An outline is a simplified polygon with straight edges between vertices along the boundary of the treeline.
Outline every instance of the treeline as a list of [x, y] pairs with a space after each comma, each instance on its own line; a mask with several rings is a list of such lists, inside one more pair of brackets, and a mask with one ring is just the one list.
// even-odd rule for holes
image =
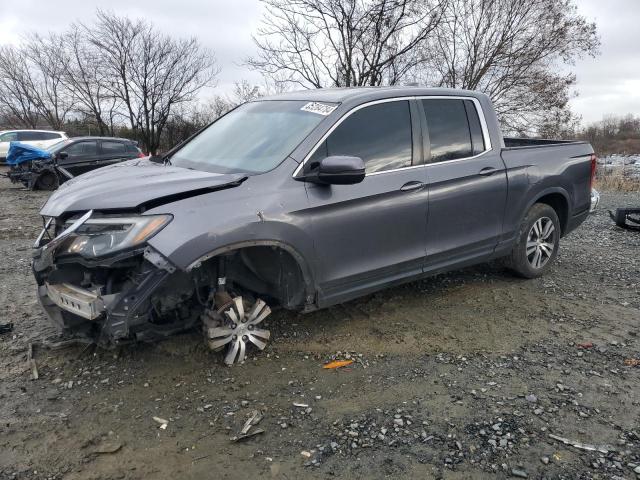
[[44, 124], [52, 129], [61, 130], [73, 125], [100, 135], [114, 135], [127, 130], [150, 152], [156, 152], [161, 146], [166, 127], [180, 107], [192, 104], [201, 90], [213, 82], [218, 72], [214, 55], [194, 38], [176, 39], [161, 32], [146, 20], [134, 20], [99, 10], [95, 19], [91, 24], [73, 23], [66, 32], [45, 35], [31, 34], [20, 46], [0, 46], [0, 112], [5, 126], [35, 128]]
[[576, 137], [589, 141], [598, 155], [603, 156], [614, 154], [630, 155], [635, 154], [640, 154], [640, 118], [631, 114], [624, 116], [607, 116], [601, 121], [591, 124], [577, 133]]
[[573, 0], [260, 0], [265, 10], [260, 24], [254, 33], [255, 56], [237, 60], [261, 74], [270, 87], [257, 89], [241, 82], [230, 96], [203, 101], [203, 88], [214, 85], [219, 70], [213, 53], [194, 38], [180, 39], [170, 37], [145, 20], [134, 20], [101, 10], [91, 23], [74, 22], [65, 32], [46, 35], [31, 34], [21, 45], [0, 47], [0, 116], [2, 127], [34, 127], [44, 125], [74, 134], [87, 133], [133, 136], [148, 152], [167, 149], [235, 104], [273, 90], [410, 84], [478, 90], [490, 95], [506, 133], [557, 136], [574, 128], [578, 119], [568, 108], [576, 80], [569, 67], [578, 57], [598, 55], [599, 41], [595, 25], [582, 16]]
[[[206, 126], [225, 113], [238, 105], [258, 98], [266, 94], [275, 92], [271, 87], [250, 85], [247, 81], [236, 82], [231, 93], [226, 95], [217, 95], [210, 99], [202, 101], [187, 102], [173, 109], [162, 129], [156, 152], [165, 152]], [[91, 116], [84, 116], [80, 118], [67, 119], [61, 129], [71, 136], [102, 135], [115, 136], [140, 141], [139, 132], [127, 125], [121, 124], [114, 124], [106, 131], [101, 131]], [[141, 142], [141, 146], [146, 152], [151, 151]], [[49, 128], [47, 124], [42, 124], [42, 128]], [[2, 122], [0, 118], [0, 129], [2, 129]]]

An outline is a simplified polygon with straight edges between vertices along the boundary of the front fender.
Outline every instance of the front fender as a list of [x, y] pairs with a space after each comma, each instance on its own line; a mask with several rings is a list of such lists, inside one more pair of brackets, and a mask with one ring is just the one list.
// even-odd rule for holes
[[311, 234], [311, 221], [307, 213], [308, 201], [304, 184], [294, 180], [288, 174], [284, 179], [276, 174], [278, 169], [269, 173], [249, 178], [240, 186], [178, 201], [149, 211], [148, 213], [168, 213], [173, 215], [173, 221], [149, 241], [150, 245], [172, 262], [178, 268], [187, 271], [197, 264], [220, 253], [245, 246], [271, 245], [280, 247], [292, 254], [306, 276], [312, 284], [316, 267], [314, 244]]

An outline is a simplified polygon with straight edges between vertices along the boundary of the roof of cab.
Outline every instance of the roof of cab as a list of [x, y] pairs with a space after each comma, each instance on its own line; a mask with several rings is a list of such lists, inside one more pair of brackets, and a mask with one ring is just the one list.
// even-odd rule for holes
[[480, 96], [479, 92], [459, 89], [443, 88], [430, 88], [410, 86], [391, 86], [389, 87], [354, 87], [313, 89], [290, 92], [264, 97], [258, 100], [288, 100], [313, 101], [335, 103], [340, 103], [348, 101], [374, 101], [380, 99], [395, 97], [414, 96]]

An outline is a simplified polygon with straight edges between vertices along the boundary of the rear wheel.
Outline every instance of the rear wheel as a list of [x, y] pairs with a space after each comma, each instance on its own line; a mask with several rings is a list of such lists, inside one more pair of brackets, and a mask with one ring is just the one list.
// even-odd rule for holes
[[58, 179], [56, 175], [52, 172], [46, 172], [39, 176], [36, 182], [36, 188], [40, 190], [55, 190], [58, 186]]
[[518, 242], [507, 259], [507, 266], [519, 275], [526, 278], [536, 278], [541, 276], [548, 270], [558, 254], [560, 236], [561, 232], [559, 219], [554, 209], [546, 204], [538, 203], [533, 205], [525, 217], [520, 227]]

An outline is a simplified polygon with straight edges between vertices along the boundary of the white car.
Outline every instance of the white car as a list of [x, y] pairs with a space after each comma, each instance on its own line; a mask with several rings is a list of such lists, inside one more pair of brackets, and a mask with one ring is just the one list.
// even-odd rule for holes
[[41, 148], [47, 148], [52, 145], [68, 138], [66, 133], [57, 131], [37, 130], [8, 130], [0, 132], [0, 161], [5, 162], [11, 141], [16, 141]]

